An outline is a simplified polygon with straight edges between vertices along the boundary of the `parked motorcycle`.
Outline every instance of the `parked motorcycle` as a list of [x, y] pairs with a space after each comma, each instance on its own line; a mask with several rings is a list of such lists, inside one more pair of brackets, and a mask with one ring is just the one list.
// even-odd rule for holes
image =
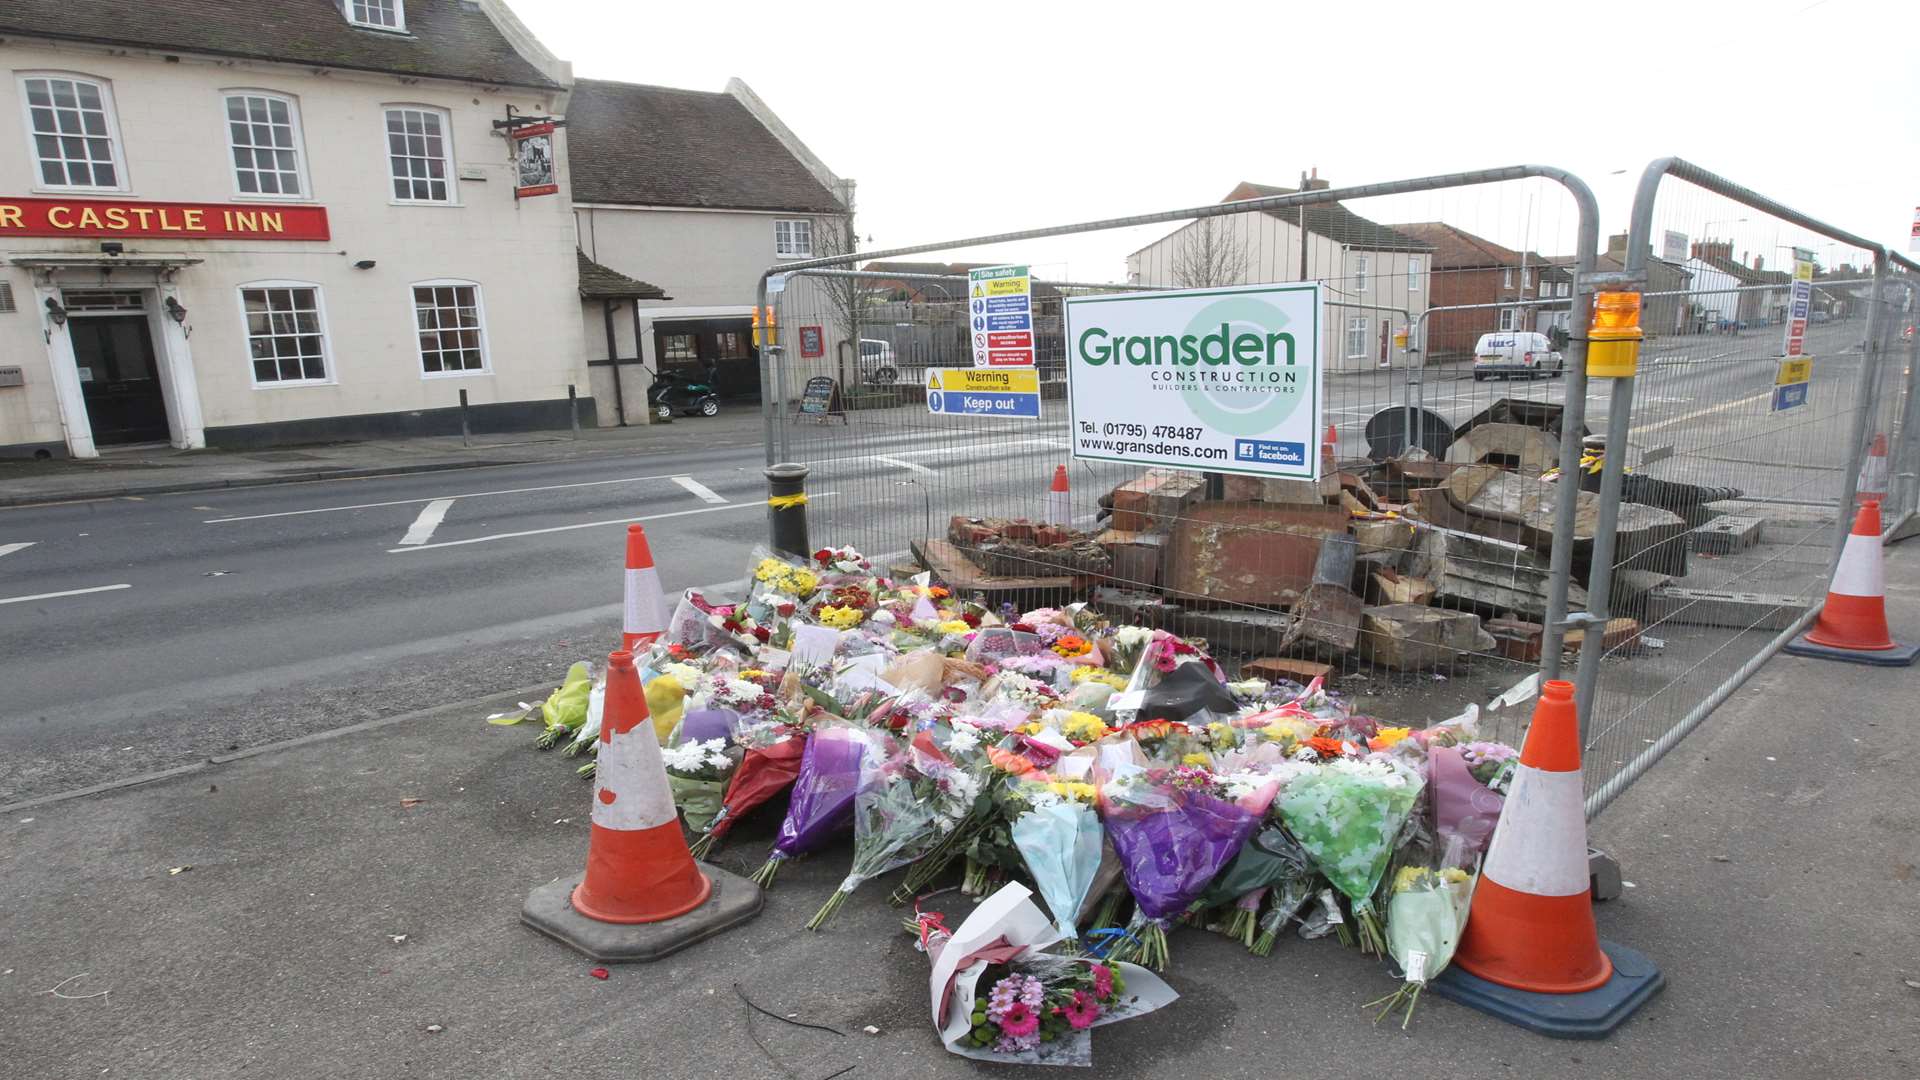
[[656, 375], [648, 392], [649, 407], [660, 420], [670, 420], [676, 415], [714, 417], [720, 410], [719, 398], [714, 383], [714, 373], [709, 366], [703, 379], [698, 379], [682, 371], [674, 370], [662, 370]]

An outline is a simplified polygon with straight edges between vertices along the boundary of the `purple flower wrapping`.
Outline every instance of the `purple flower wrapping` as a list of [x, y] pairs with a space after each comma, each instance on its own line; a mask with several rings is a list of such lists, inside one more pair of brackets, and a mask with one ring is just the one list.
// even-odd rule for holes
[[1466, 859], [1484, 854], [1504, 806], [1504, 797], [1481, 784], [1470, 772], [1459, 747], [1434, 748], [1428, 755], [1428, 789], [1431, 793], [1434, 820], [1436, 847], [1443, 851], [1449, 850], [1451, 840], [1459, 840], [1459, 855]]
[[867, 745], [860, 732], [850, 727], [831, 726], [817, 729], [808, 740], [792, 790], [788, 811], [780, 827], [774, 847], [775, 857], [788, 858], [815, 850], [833, 836], [850, 828], [861, 775], [861, 763]]
[[1259, 826], [1261, 818], [1228, 801], [1195, 792], [1171, 792], [1164, 803], [1153, 807], [1110, 805], [1105, 822], [1129, 888], [1142, 914], [1164, 925], [1181, 915]]

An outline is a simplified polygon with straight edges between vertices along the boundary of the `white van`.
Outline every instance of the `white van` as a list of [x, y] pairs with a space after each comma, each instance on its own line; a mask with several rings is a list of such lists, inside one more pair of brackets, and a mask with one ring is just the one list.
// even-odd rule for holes
[[1563, 374], [1565, 365], [1564, 355], [1552, 349], [1547, 335], [1537, 332], [1510, 331], [1484, 334], [1479, 338], [1474, 351], [1473, 377], [1478, 382], [1495, 375], [1537, 377], [1543, 374], [1553, 377]]

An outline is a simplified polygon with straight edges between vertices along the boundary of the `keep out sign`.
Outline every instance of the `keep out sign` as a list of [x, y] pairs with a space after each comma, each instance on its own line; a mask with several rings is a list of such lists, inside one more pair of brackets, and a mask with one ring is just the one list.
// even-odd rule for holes
[[127, 200], [79, 200], [32, 198], [0, 198], [0, 237], [105, 237], [187, 239], [241, 239], [298, 241], [327, 241], [331, 237], [326, 210], [321, 206], [258, 204], [164, 203]]

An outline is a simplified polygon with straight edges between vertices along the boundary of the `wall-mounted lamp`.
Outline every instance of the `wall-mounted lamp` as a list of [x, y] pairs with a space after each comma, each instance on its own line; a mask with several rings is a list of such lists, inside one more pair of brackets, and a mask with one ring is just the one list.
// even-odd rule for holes
[[64, 328], [68, 318], [68, 313], [58, 300], [52, 297], [47, 297], [44, 302], [51, 328], [43, 328], [43, 338], [50, 345], [53, 329]]
[[354, 267], [360, 270], [371, 270], [377, 265], [375, 260], [369, 259], [365, 259], [355, 262]]
[[118, 256], [124, 253], [124, 243], [117, 241], [102, 241], [100, 245], [100, 249], [103, 254], [110, 256]]
[[176, 323], [183, 327], [184, 336], [191, 338], [191, 328], [185, 325], [188, 315], [188, 311], [175, 296], [170, 295], [165, 298], [163, 306], [166, 314]]

